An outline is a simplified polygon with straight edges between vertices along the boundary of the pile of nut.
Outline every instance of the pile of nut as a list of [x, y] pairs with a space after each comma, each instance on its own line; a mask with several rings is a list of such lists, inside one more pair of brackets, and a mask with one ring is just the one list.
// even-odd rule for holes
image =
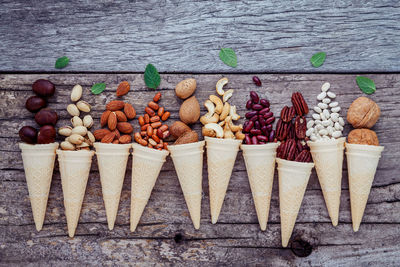
[[276, 128], [276, 139], [282, 142], [277, 149], [277, 157], [282, 159], [300, 162], [311, 162], [312, 158], [310, 150], [305, 141], [306, 135], [306, 118], [303, 116], [308, 113], [309, 109], [301, 93], [296, 92], [292, 94], [291, 100], [292, 102], [292, 107], [285, 106], [281, 111], [280, 118], [277, 123]]
[[345, 123], [343, 119], [339, 114], [341, 108], [337, 101], [332, 101], [337, 97], [333, 92], [329, 91], [330, 87], [330, 83], [327, 82], [322, 85], [320, 94], [318, 94], [317, 98], [320, 102], [313, 108], [314, 112], [312, 116], [314, 120], [310, 120], [307, 124], [307, 130], [306, 134], [310, 139], [312, 141], [320, 141], [333, 139], [341, 137], [343, 129]]
[[23, 126], [19, 131], [19, 135], [22, 141], [31, 144], [45, 144], [54, 143], [56, 135], [56, 131], [54, 127], [57, 123], [58, 119], [57, 113], [53, 110], [45, 107], [47, 106], [47, 98], [53, 96], [55, 92], [55, 85], [51, 82], [47, 80], [43, 79], [39, 79], [32, 84], [32, 89], [36, 96], [32, 96], [28, 98], [25, 104], [26, 109], [31, 112], [36, 113], [35, 118], [36, 123], [40, 126], [39, 133], [35, 128], [31, 126]]
[[152, 101], [149, 102], [145, 109], [145, 113], [143, 116], [139, 116], [138, 121], [141, 128], [141, 132], [135, 132], [134, 137], [135, 141], [143, 146], [160, 150], [167, 149], [168, 143], [163, 140], [168, 138], [170, 134], [168, 125], [162, 123], [170, 117], [170, 112], [166, 111], [164, 107], [160, 107], [158, 103], [162, 96], [160, 92], [157, 92]]
[[72, 127], [68, 126], [64, 126], [59, 128], [58, 133], [61, 135], [66, 137], [65, 141], [61, 142], [60, 147], [63, 150], [89, 150], [95, 140], [94, 136], [89, 130], [93, 125], [93, 118], [89, 115], [85, 115], [82, 120], [80, 117], [81, 112], [88, 113], [91, 111], [91, 105], [85, 101], [81, 100], [82, 94], [82, 87], [78, 84], [72, 88], [70, 99], [76, 104], [69, 104], [67, 107], [67, 112], [72, 116], [71, 121]]
[[106, 127], [101, 129], [94, 131], [94, 136], [96, 140], [105, 143], [122, 144], [126, 144], [131, 143], [132, 138], [130, 134], [133, 132], [133, 126], [127, 121], [136, 118], [136, 112], [133, 106], [126, 102], [119, 100], [111, 100], [106, 106], [106, 111], [104, 111], [100, 119], [101, 127]]
[[202, 131], [203, 136], [207, 136], [212, 137], [230, 139], [236, 139], [243, 140], [245, 136], [242, 131], [244, 126], [240, 125], [236, 125], [232, 122], [237, 120], [241, 118], [236, 112], [236, 106], [231, 105], [227, 102], [232, 96], [234, 90], [232, 89], [225, 91], [224, 92], [223, 88], [228, 82], [228, 78], [222, 78], [217, 82], [216, 87], [217, 94], [222, 97], [222, 99], [215, 95], [210, 95], [208, 100], [205, 101], [204, 106], [207, 108], [208, 112], [200, 118], [200, 122], [204, 125]]
[[245, 140], [244, 138], [246, 144], [264, 144], [268, 142], [274, 142], [275, 138], [275, 132], [273, 129], [273, 123], [275, 119], [273, 112], [271, 112], [269, 107], [270, 105], [269, 101], [265, 99], [260, 99], [257, 93], [251, 90], [250, 94], [250, 98], [246, 104], [246, 108], [250, 111], [245, 114], [246, 120], [243, 126], [243, 131], [245, 135]]

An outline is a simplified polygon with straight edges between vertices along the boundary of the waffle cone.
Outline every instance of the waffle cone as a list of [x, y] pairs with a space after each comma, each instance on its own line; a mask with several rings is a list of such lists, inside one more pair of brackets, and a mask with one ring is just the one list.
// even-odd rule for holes
[[359, 229], [372, 185], [381, 154], [384, 148], [383, 146], [362, 145], [356, 144], [350, 144], [346, 143], [346, 152], [348, 172], [351, 208], [352, 221], [353, 225], [353, 229], [356, 233]]
[[103, 199], [105, 206], [109, 231], [113, 229], [117, 214], [123, 182], [125, 177], [126, 167], [129, 155], [129, 151], [131, 147], [131, 144], [117, 144], [95, 143], [94, 145], [96, 152], [97, 160], [100, 174], [100, 178], [102, 189]]
[[193, 224], [195, 229], [199, 229], [200, 225], [201, 213], [202, 180], [203, 156], [203, 149], [205, 142], [203, 141], [193, 143], [168, 146], [178, 177], [184, 196]]
[[56, 154], [55, 152], [58, 147], [58, 143], [32, 145], [24, 143], [20, 143], [19, 146], [22, 152], [22, 157], [29, 194], [35, 226], [37, 231], [41, 230], [43, 225], [51, 182]]
[[241, 149], [242, 149], [250, 185], [258, 219], [261, 230], [265, 231], [267, 226], [270, 204], [273, 181], [274, 176], [275, 164], [276, 149], [279, 144], [277, 143], [267, 143], [269, 144], [257, 145], [241, 145]]
[[208, 179], [209, 183], [210, 204], [211, 216], [213, 225], [217, 222], [227, 189], [239, 147], [242, 141], [240, 140], [226, 139], [222, 139], [207, 137], [205, 137], [207, 150]]
[[134, 232], [139, 222], [140, 218], [149, 199], [154, 186], [166, 157], [169, 152], [165, 150], [161, 151], [142, 146], [138, 144], [132, 144], [133, 149], [132, 156], [133, 154], [132, 167], [132, 179], [131, 200], [130, 231]]
[[64, 201], [65, 213], [67, 221], [68, 233], [70, 237], [73, 237], [78, 223], [83, 200], [91, 166], [92, 157], [94, 153], [93, 151], [79, 150], [81, 151], [69, 151], [57, 150], [62, 186]]
[[333, 225], [337, 226], [338, 222], [340, 202], [342, 173], [343, 154], [345, 138], [340, 138], [331, 140], [315, 142], [307, 142], [311, 152], [319, 181], [321, 186], [327, 209]]
[[304, 195], [312, 169], [314, 165], [313, 163], [307, 163], [284, 160], [278, 158], [276, 160], [278, 164], [279, 186], [280, 213], [281, 221], [281, 230], [282, 246], [287, 247], [291, 235], [294, 227], [295, 223]]

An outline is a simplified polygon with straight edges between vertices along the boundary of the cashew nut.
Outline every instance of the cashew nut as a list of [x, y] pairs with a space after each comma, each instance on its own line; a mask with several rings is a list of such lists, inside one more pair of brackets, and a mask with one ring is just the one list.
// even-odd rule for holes
[[228, 116], [225, 120], [225, 121], [228, 125], [230, 129], [234, 132], [236, 132], [243, 129], [243, 127], [240, 123], [240, 125], [235, 125], [233, 124], [231, 116]]
[[218, 123], [222, 128], [225, 124], [225, 120], [221, 121]]
[[223, 102], [227, 102], [232, 96], [234, 91], [235, 90], [231, 89], [227, 91], [223, 94]]
[[209, 101], [211, 100], [206, 100], [204, 104], [205, 108], [206, 107], [208, 111], [208, 113], [204, 115], [211, 117], [215, 112], [215, 107], [213, 103], [214, 102]]
[[230, 104], [227, 102], [226, 101], [223, 107], [222, 111], [220, 115], [220, 119], [221, 121], [224, 120], [225, 120], [225, 119], [228, 115], [230, 111]]
[[228, 78], [225, 77], [221, 79], [216, 83], [216, 90], [218, 94], [222, 96], [223, 94], [224, 96], [224, 89], [223, 91], [224, 84], [225, 86], [228, 82]]
[[211, 101], [211, 102], [215, 104], [215, 113], [220, 114], [221, 114], [223, 107], [223, 103], [222, 101], [218, 96], [214, 95], [210, 95], [209, 98]]
[[202, 127], [202, 135], [205, 136], [214, 137], [216, 136], [216, 132], [212, 129], [207, 129], [209, 128]]
[[236, 139], [241, 140], [243, 140], [245, 138], [245, 134], [243, 134], [241, 130], [235, 133], [235, 135]]
[[240, 117], [236, 112], [236, 106], [230, 106], [230, 111], [229, 116], [233, 117], [232, 118], [232, 120], [236, 120], [240, 119]]
[[215, 131], [217, 139], [218, 138], [223, 138], [224, 136], [224, 132], [222, 127], [216, 123], [209, 123], [204, 126], [204, 128], [209, 129], [211, 129]]
[[235, 137], [235, 136], [231, 130], [228, 124], [226, 122], [224, 129], [224, 138], [227, 139], [234, 139]]
[[200, 122], [204, 125], [210, 123], [217, 123], [219, 120], [219, 115], [215, 113], [211, 116], [207, 115], [210, 113], [208, 113], [204, 115], [200, 118]]

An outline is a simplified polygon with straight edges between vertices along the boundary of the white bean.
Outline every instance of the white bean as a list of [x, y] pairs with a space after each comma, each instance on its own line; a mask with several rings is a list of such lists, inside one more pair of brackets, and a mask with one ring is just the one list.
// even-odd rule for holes
[[328, 97], [333, 98], [337, 97], [336, 96], [336, 94], [332, 92], [327, 92]]
[[321, 113], [322, 112], [321, 108], [317, 107], [319, 106], [314, 106], [314, 108], [313, 108], [316, 113]]
[[343, 128], [340, 124], [339, 122], [335, 122], [334, 126], [336, 130], [341, 131], [343, 130]]
[[339, 114], [337, 113], [332, 113], [331, 116], [331, 118], [333, 122], [337, 122], [339, 119]]
[[317, 141], [317, 139], [316, 135], [311, 135], [310, 138], [312, 141]]
[[316, 114], [313, 114], [312, 117], [316, 120], [320, 120], [321, 119], [320, 115]]
[[332, 135], [333, 131], [334, 133], [334, 128], [331, 126], [329, 126], [325, 129], [327, 129], [329, 135]]
[[329, 90], [330, 86], [330, 83], [328, 82], [326, 82], [322, 85], [321, 90], [321, 91], [325, 92]]
[[315, 122], [313, 121], [315, 120], [309, 120], [307, 123], [307, 129], [309, 129], [313, 127]]
[[330, 120], [324, 120], [323, 122], [322, 120], [322, 124], [325, 128], [326, 127], [330, 125]]
[[324, 114], [323, 112], [319, 114], [320, 117], [322, 121], [327, 119]]
[[329, 119], [329, 126], [333, 126], [332, 127], [334, 126], [334, 121], [333, 123], [332, 119]]
[[315, 130], [318, 131], [325, 128], [324, 127], [322, 124], [319, 124], [315, 126]]
[[336, 138], [340, 138], [338, 137], [342, 136], [342, 132], [340, 131], [335, 131], [332, 133], [332, 137]]
[[338, 105], [337, 107], [331, 108], [331, 111], [334, 112], [338, 113], [341, 109]]
[[329, 107], [333, 108], [334, 107], [338, 106], [338, 102], [334, 101], [336, 102], [331, 102], [329, 105]]
[[321, 92], [317, 97], [317, 99], [321, 101], [322, 100], [326, 97], [327, 93], [325, 92]]
[[310, 137], [314, 132], [314, 128], [309, 128], [306, 132], [306, 136]]
[[319, 134], [323, 136], [328, 134], [328, 131], [325, 129], [321, 129], [320, 131], [319, 129]]
[[331, 102], [331, 99], [327, 98], [324, 98], [322, 101], [323, 103], [328, 104]]
[[343, 127], [345, 124], [344, 119], [341, 117], [339, 117], [338, 121], [341, 126]]
[[330, 111], [329, 113], [328, 109], [325, 109], [323, 112], [324, 115], [326, 119], [329, 119], [330, 117]]
[[324, 109], [328, 108], [328, 105], [324, 103], [318, 103], [318, 107], [322, 109]]
[[321, 120], [315, 120], [315, 125], [321, 124]]

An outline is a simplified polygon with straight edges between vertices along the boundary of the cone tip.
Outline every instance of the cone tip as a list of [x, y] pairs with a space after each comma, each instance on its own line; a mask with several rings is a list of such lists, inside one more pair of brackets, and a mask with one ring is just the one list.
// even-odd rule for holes
[[131, 224], [130, 230], [131, 232], [135, 232], [137, 225], [135, 225]]
[[68, 234], [70, 238], [73, 238], [75, 233], [75, 229], [73, 230], [68, 230]]
[[212, 218], [212, 224], [216, 224], [218, 219], [219, 218]]
[[261, 232], [262, 231], [266, 231], [266, 224], [264, 225], [260, 225]]
[[287, 247], [288, 243], [288, 240], [282, 240], [282, 247]]
[[194, 223], [194, 228], [197, 230], [199, 230], [200, 227], [200, 223]]
[[41, 231], [42, 229], [42, 225], [36, 225], [36, 228], [37, 232]]
[[356, 232], [360, 229], [359, 228], [360, 224], [353, 224], [353, 231]]
[[112, 229], [113, 231], [114, 225], [110, 225], [109, 223], [108, 228], [111, 232]]
[[338, 220], [332, 220], [332, 224], [335, 228], [338, 224]]

